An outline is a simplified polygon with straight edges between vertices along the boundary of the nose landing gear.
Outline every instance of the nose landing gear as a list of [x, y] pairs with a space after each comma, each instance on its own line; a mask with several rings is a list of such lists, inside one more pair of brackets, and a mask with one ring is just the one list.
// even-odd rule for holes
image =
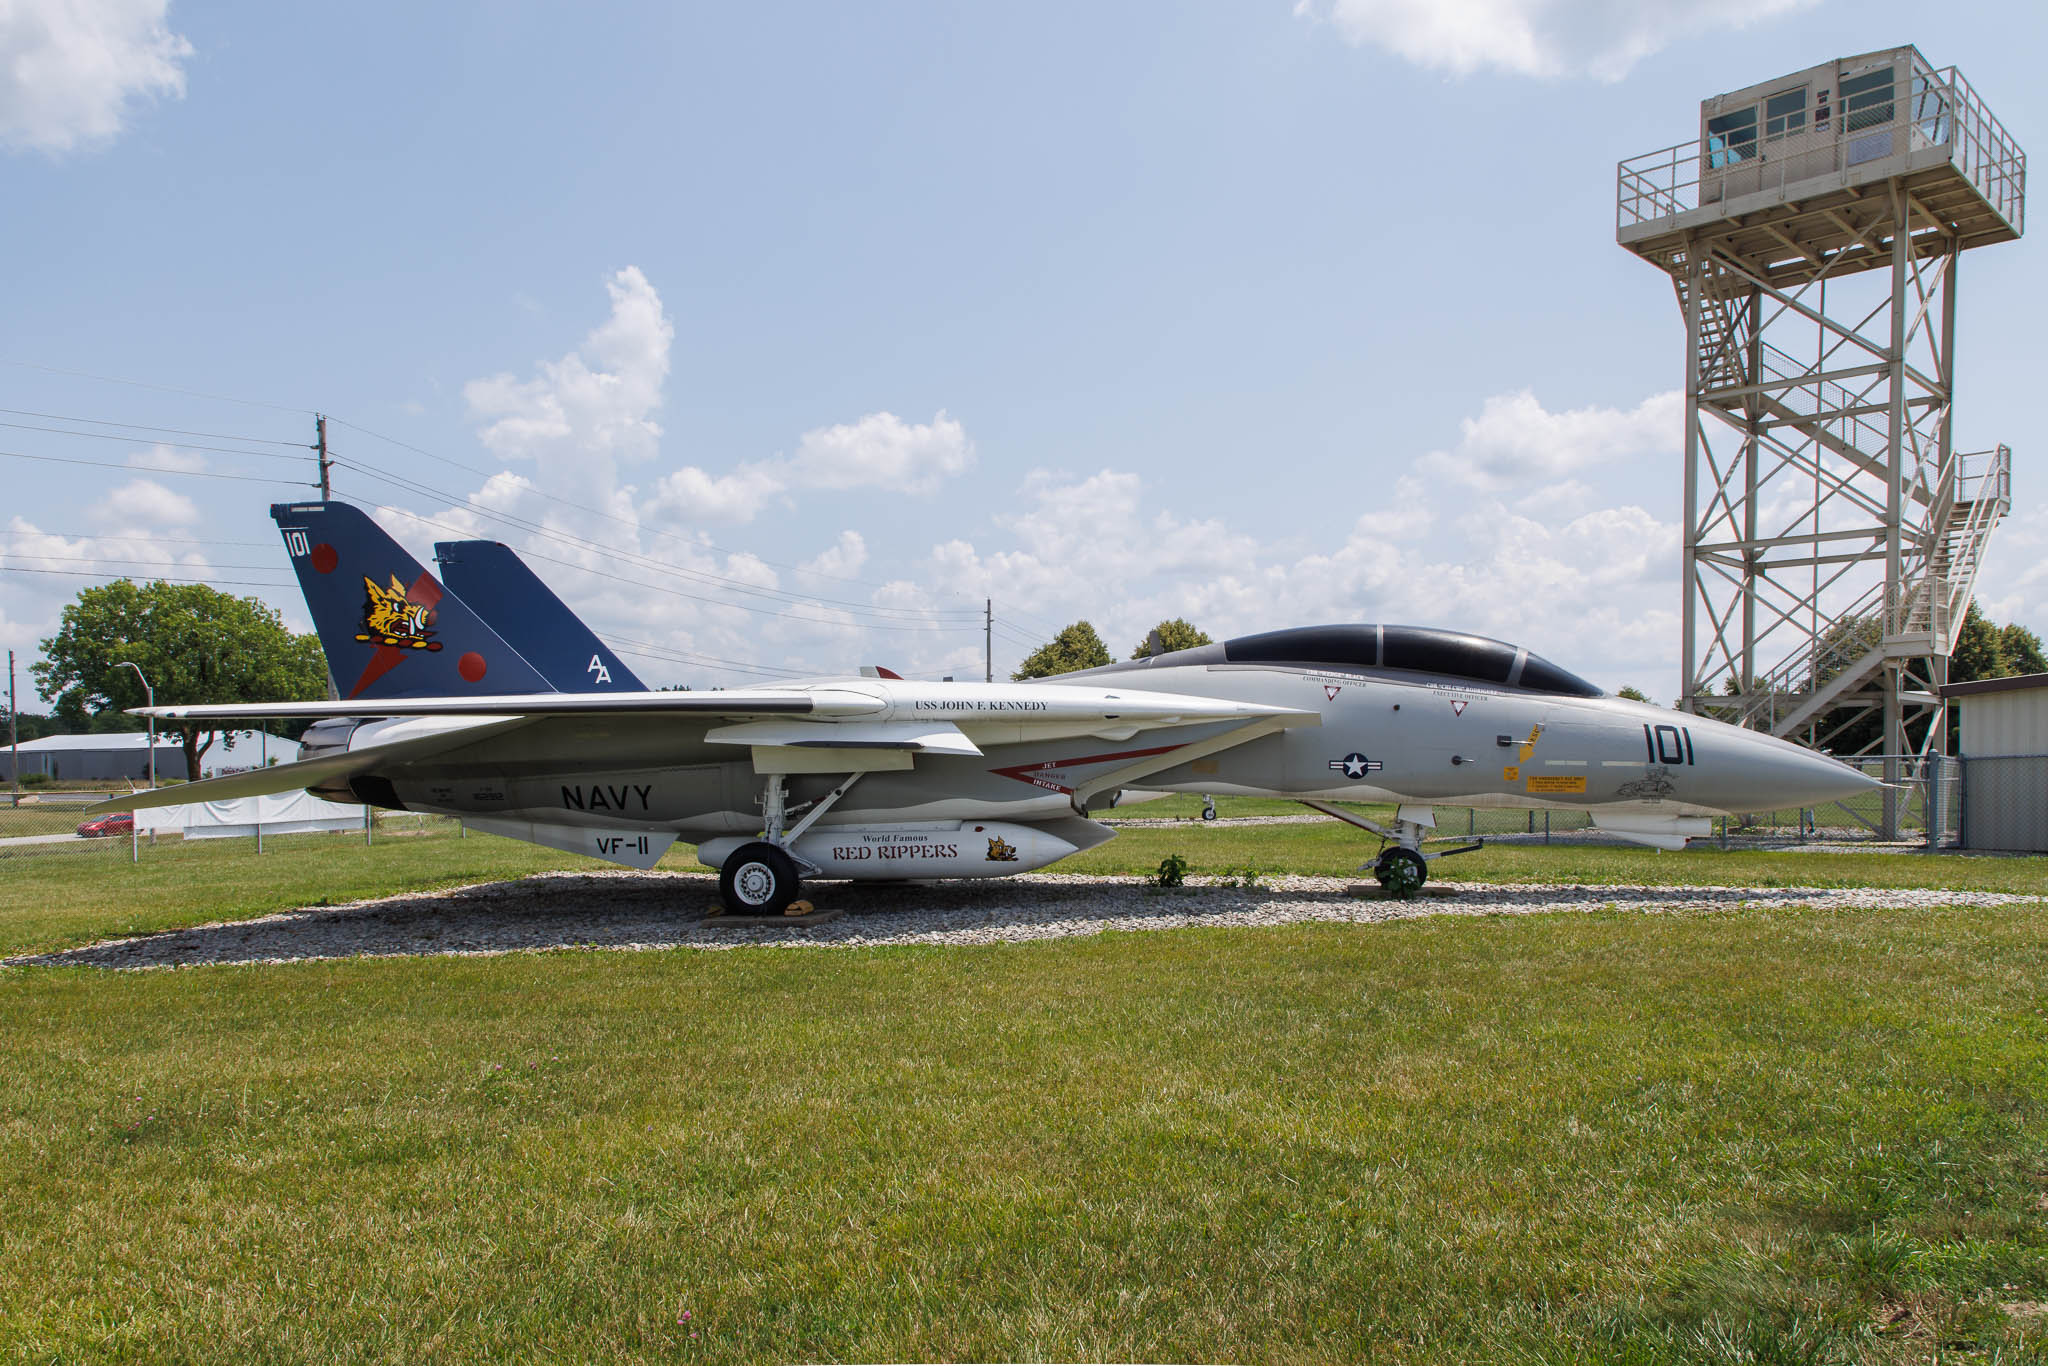
[[1352, 812], [1322, 802], [1304, 799], [1301, 803], [1321, 813], [1370, 832], [1393, 844], [1383, 849], [1370, 865], [1374, 876], [1388, 894], [1405, 899], [1417, 893], [1428, 880], [1428, 863], [1442, 857], [1474, 851], [1483, 847], [1482, 839], [1455, 848], [1423, 852], [1424, 832], [1435, 827], [1433, 812], [1429, 807], [1400, 806], [1391, 828]]
[[1392, 895], [1404, 898], [1414, 895], [1427, 881], [1427, 867], [1424, 856], [1418, 850], [1397, 846], [1383, 850], [1373, 864], [1373, 874], [1385, 891]]

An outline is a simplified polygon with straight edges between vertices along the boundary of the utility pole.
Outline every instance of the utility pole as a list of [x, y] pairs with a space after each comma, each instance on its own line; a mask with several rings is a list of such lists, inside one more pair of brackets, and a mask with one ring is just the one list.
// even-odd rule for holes
[[326, 425], [328, 420], [322, 415], [316, 413], [316, 422], [318, 466], [319, 480], [318, 486], [321, 500], [326, 501], [331, 498], [330, 479], [330, 471], [332, 463], [328, 453]]
[[985, 598], [985, 682], [993, 682], [992, 663], [992, 598]]
[[15, 679], [15, 653], [11, 648], [8, 653], [8, 706], [12, 783], [14, 796], [13, 805], [19, 807], [20, 787], [20, 777], [18, 751], [18, 730]]
[[[156, 718], [153, 713], [154, 704], [153, 687], [137, 664], [130, 661], [118, 661], [115, 667], [127, 667], [133, 670], [145, 689], [147, 706], [152, 712], [147, 718], [148, 776], [150, 790], [154, 791], [157, 785], [154, 723]], [[198, 781], [198, 775], [189, 773], [186, 781]]]

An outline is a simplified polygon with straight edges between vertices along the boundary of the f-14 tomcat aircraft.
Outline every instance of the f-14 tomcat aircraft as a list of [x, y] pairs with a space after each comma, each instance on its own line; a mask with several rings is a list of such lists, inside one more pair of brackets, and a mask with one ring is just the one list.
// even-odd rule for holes
[[[647, 869], [680, 837], [719, 873], [724, 906], [746, 914], [779, 914], [799, 898], [802, 879], [919, 879], [999, 876], [1038, 868], [1113, 837], [1091, 814], [1126, 788], [1290, 798], [1382, 837], [1374, 873], [1388, 889], [1410, 893], [1426, 880], [1434, 805], [1589, 810], [1597, 827], [1654, 847], [1679, 848], [1720, 813], [1819, 805], [1878, 785], [1842, 763], [1762, 734], [1617, 698], [1516, 645], [1450, 631], [1392, 624], [1288, 628], [1024, 684], [933, 683], [856, 675], [712, 692], [621, 690], [613, 658], [557, 600], [493, 591], [500, 632], [352, 506], [328, 502], [272, 507], [325, 649], [337, 701], [156, 707], [163, 719], [312, 718], [299, 762], [122, 798], [106, 807], [166, 805], [304, 788], [330, 799], [456, 816], [475, 829]], [[442, 545], [442, 562], [497, 563], [502, 546]], [[1394, 805], [1384, 824], [1331, 804], [1340, 801]]]

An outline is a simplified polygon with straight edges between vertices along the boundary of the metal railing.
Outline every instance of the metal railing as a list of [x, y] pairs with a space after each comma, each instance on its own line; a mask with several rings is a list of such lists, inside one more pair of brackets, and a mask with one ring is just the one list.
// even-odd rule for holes
[[1893, 622], [1904, 633], [1929, 633], [1939, 653], [1951, 653], [1966, 615], [1983, 546], [1996, 523], [2010, 506], [2011, 451], [2003, 445], [1987, 451], [1955, 455], [1932, 489], [1929, 524], [1919, 536], [1918, 564], [1899, 597], [1888, 595], [1883, 582], [1872, 583], [1856, 597], [1829, 610], [1833, 628], [1773, 666], [1728, 707], [1737, 723], [1768, 730], [1815, 692], [1870, 661], [1881, 650]]
[[[1916, 58], [1908, 77], [1894, 81], [1890, 96], [1864, 95], [1864, 118], [1846, 105], [1836, 114], [1832, 138], [1807, 133], [1789, 154], [1772, 149], [1785, 143], [1753, 140], [1709, 147], [1699, 138], [1622, 160], [1617, 167], [1617, 232], [1672, 217], [1730, 197], [1775, 189], [1847, 170], [1860, 159], [1851, 144], [1862, 146], [1888, 132], [1895, 134], [1886, 155], [1909, 148], [1946, 147], [1950, 159], [2016, 233], [2024, 231], [2025, 153], [1955, 67], [1929, 69]], [[1889, 119], [1868, 122], [1867, 109], [1889, 106]]]

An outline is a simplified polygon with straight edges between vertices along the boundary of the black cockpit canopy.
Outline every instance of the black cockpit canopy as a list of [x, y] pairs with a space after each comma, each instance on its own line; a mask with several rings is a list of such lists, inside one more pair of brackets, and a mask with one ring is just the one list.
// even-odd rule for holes
[[1398, 625], [1339, 624], [1282, 629], [1111, 667], [1116, 669], [1173, 664], [1266, 664], [1348, 671], [1363, 669], [1397, 670], [1451, 677], [1483, 685], [1581, 697], [1603, 696], [1599, 688], [1521, 647], [1480, 636], [1434, 628]]

